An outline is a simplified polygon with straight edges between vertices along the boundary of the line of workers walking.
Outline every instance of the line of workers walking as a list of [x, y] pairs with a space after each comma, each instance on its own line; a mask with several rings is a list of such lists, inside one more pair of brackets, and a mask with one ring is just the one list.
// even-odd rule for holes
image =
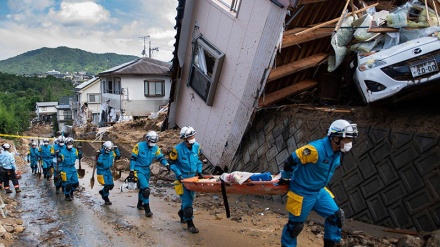
[[[202, 177], [202, 163], [199, 158], [201, 147], [195, 140], [195, 130], [189, 126], [181, 128], [180, 137], [183, 141], [173, 148], [168, 161], [158, 146], [159, 136], [154, 130], [146, 133], [145, 140], [137, 143], [133, 148], [130, 159], [130, 171], [127, 180], [137, 182], [138, 193], [137, 209], [145, 211], [145, 217], [153, 216], [150, 206], [150, 187], [149, 183], [151, 175], [150, 165], [157, 159], [168, 171], [173, 171], [176, 177], [175, 188], [182, 201], [181, 207], [178, 213], [181, 223], [186, 223], [188, 230], [192, 233], [200, 232], [195, 226], [193, 220], [193, 202], [195, 193], [185, 188], [182, 183], [183, 179], [196, 176]], [[74, 147], [74, 138], [61, 135], [54, 139], [53, 145], [49, 143], [49, 138], [43, 138], [42, 145], [32, 140], [26, 159], [30, 166], [32, 173], [39, 176], [43, 175], [48, 182], [53, 178], [57, 194], [63, 192], [66, 201], [72, 201], [74, 197], [74, 192], [79, 187], [78, 172], [74, 162], [82, 158], [82, 150], [81, 146]], [[115, 161], [121, 158], [120, 150], [110, 141], [105, 141], [96, 156], [96, 169], [97, 181], [103, 186], [99, 193], [107, 206], [112, 204], [109, 198], [110, 192], [114, 187], [114, 181], [111, 169]], [[17, 192], [19, 192], [18, 180], [11, 177]], [[5, 184], [6, 193], [13, 193]], [[13, 169], [15, 172], [15, 160], [13, 160]], [[4, 155], [9, 152], [5, 148]], [[0, 164], [4, 164], [0, 156]]]
[[[315, 211], [325, 218], [324, 247], [332, 247], [341, 241], [341, 233], [345, 218], [344, 212], [336, 203], [333, 195], [326, 187], [331, 179], [337, 167], [341, 166], [341, 156], [351, 150], [353, 141], [358, 135], [357, 125], [342, 119], [332, 122], [325, 137], [311, 142], [297, 149], [288, 156], [282, 165], [281, 178], [277, 184], [289, 184], [289, 190], [287, 196], [286, 208], [289, 213], [289, 218], [283, 229], [281, 239], [281, 245], [286, 247], [297, 246], [297, 239], [311, 210]], [[128, 179], [137, 182], [139, 190], [137, 208], [145, 211], [146, 217], [152, 217], [152, 213], [149, 202], [150, 190], [149, 182], [151, 174], [150, 166], [154, 160], [159, 161], [169, 171], [173, 171], [176, 177], [175, 186], [176, 193], [181, 197], [181, 207], [178, 214], [182, 223], [187, 223], [187, 229], [194, 234], [199, 232], [193, 222], [193, 202], [195, 193], [185, 188], [182, 184], [183, 179], [197, 176], [202, 179], [202, 163], [199, 157], [201, 153], [201, 145], [195, 141], [196, 132], [191, 126], [181, 128], [180, 135], [182, 142], [175, 146], [169, 156], [169, 161], [165, 158], [157, 144], [159, 137], [157, 133], [153, 131], [148, 132], [144, 141], [138, 143], [134, 146], [130, 159], [130, 171]], [[57, 192], [62, 187], [66, 201], [72, 201], [74, 192], [79, 184], [75, 161], [82, 158], [82, 151], [73, 147], [74, 139], [60, 135], [53, 145], [49, 145], [49, 140], [44, 138], [42, 147], [38, 148], [36, 143], [32, 142], [27, 159], [34, 174], [38, 172], [37, 162], [41, 160], [45, 178], [50, 180], [53, 172]], [[120, 159], [120, 151], [108, 140], [99, 152], [97, 159], [97, 170], [98, 182], [104, 187], [99, 192], [106, 205], [112, 205], [109, 199], [110, 191], [114, 188], [113, 177], [110, 169], [115, 159]], [[13, 182], [16, 192], [20, 192], [18, 181], [15, 176], [15, 165], [14, 156], [9, 151], [10, 145], [5, 143], [0, 157], [4, 186], [7, 193], [13, 193], [9, 188], [9, 179]]]

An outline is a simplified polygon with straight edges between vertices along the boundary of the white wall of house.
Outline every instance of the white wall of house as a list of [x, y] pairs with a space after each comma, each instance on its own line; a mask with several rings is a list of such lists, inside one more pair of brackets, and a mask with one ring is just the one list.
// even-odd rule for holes
[[89, 119], [91, 116], [92, 123], [98, 124], [98, 115], [100, 110], [101, 100], [101, 96], [99, 79], [96, 79], [95, 81], [81, 89], [76, 92], [77, 97], [77, 101], [75, 107], [75, 114], [73, 114], [74, 122], [79, 124], [78, 120], [79, 118], [78, 114], [81, 112], [81, 107], [84, 103], [88, 103], [88, 111]]
[[[186, 6], [194, 5], [191, 17], [184, 16], [183, 25], [188, 24], [192, 26], [190, 35], [180, 35], [189, 39], [180, 42], [187, 42], [185, 58], [178, 94], [170, 112], [175, 112], [175, 123], [181, 127], [188, 125], [194, 127], [197, 133], [196, 139], [202, 146], [203, 152], [213, 164], [223, 167], [230, 164], [252, 115], [268, 75], [276, 50], [277, 44], [282, 34], [282, 28], [287, 9], [282, 9], [269, 1], [253, 0], [242, 0], [238, 15], [229, 12], [227, 8], [213, 0], [202, 0], [192, 1], [186, 1]], [[192, 88], [186, 86], [188, 79], [192, 53], [192, 38], [197, 36], [201, 34], [226, 55], [223, 64], [212, 107], [208, 105], [195, 92]], [[196, 22], [199, 28], [193, 28]]]
[[55, 106], [57, 105], [49, 106], [38, 106], [37, 104], [37, 108], [36, 111], [38, 116], [41, 115], [50, 115], [56, 113], [56, 110]]
[[[122, 108], [127, 116], [148, 116], [151, 112], [155, 112], [168, 103], [171, 84], [170, 76], [156, 75], [158, 76], [121, 76], [121, 95], [116, 94], [102, 93], [103, 101], [110, 99], [110, 106], [115, 108], [118, 112]], [[156, 97], [145, 96], [144, 81], [164, 81], [164, 96], [154, 96]]]

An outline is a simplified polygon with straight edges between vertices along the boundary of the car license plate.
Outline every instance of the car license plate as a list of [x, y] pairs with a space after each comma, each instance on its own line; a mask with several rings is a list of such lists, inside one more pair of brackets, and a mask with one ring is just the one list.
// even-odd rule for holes
[[437, 65], [436, 60], [431, 60], [425, 62], [410, 66], [411, 72], [413, 77], [416, 77], [435, 72], [439, 70]]

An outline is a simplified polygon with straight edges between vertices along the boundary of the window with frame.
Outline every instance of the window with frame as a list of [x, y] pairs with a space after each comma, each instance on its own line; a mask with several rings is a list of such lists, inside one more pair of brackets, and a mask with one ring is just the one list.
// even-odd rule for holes
[[219, 2], [227, 7], [228, 7], [231, 12], [238, 13], [238, 11], [240, 6], [241, 0], [216, 0]]
[[100, 98], [100, 94], [89, 94], [87, 95], [88, 97], [88, 103], [99, 103], [101, 102]]
[[121, 79], [118, 77], [114, 77], [116, 78], [109, 78], [106, 80], [101, 81], [102, 85], [102, 91], [103, 93], [116, 94], [120, 94], [121, 92]]
[[221, 70], [225, 54], [218, 49], [202, 36], [199, 36], [194, 42], [191, 66], [189, 75], [188, 86], [192, 88], [205, 102], [208, 106], [212, 105]]
[[160, 97], [165, 96], [165, 81], [163, 80], [145, 80], [144, 83], [144, 95], [147, 97]]

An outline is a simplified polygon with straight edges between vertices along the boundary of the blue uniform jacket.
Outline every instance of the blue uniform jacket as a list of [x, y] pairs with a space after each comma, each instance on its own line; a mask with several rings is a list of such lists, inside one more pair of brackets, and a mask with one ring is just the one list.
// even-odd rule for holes
[[40, 152], [39, 153], [39, 148], [36, 147], [34, 148], [31, 147], [29, 150], [28, 155], [28, 159], [33, 163], [41, 159]]
[[[52, 153], [53, 157], [56, 157], [56, 151], [58, 150], [60, 151], [59, 154], [61, 153], [61, 150], [66, 149], [66, 148], [65, 144], [64, 146], [59, 146], [58, 144], [54, 144], [51, 150], [51, 155]], [[58, 169], [60, 170], [62, 167], [62, 162], [57, 162], [58, 164]], [[55, 166], [56, 169], [56, 164], [54, 164]], [[55, 161], [56, 163], [56, 160]]]
[[173, 151], [170, 154], [170, 158], [172, 165], [170, 166], [171, 170], [175, 173], [176, 177], [182, 176], [184, 178], [193, 177], [197, 173], [201, 173], [203, 165], [199, 158], [201, 152], [201, 148], [200, 144], [196, 142], [193, 144], [191, 149], [187, 148], [184, 142], [182, 142], [174, 147]]
[[40, 154], [43, 160], [46, 160], [51, 159], [55, 156], [51, 153], [52, 147], [51, 145], [42, 145], [40, 148]]
[[58, 156], [62, 158], [62, 162], [60, 164], [64, 172], [77, 172], [76, 170], [75, 163], [76, 159], [79, 159], [78, 154], [78, 152], [76, 148], [73, 148], [69, 150], [66, 148], [62, 148]]
[[118, 156], [119, 151], [120, 150], [116, 149], [115, 150], [108, 153], [103, 152], [99, 155], [97, 163], [97, 174], [100, 175], [111, 174], [110, 168], [112, 167], [114, 158], [117, 156]]
[[314, 141], [298, 149], [294, 152], [292, 154], [293, 159], [297, 164], [294, 169], [292, 179], [293, 180], [290, 184], [290, 191], [296, 186], [299, 185], [299, 186], [312, 191], [318, 191], [327, 185], [332, 177], [336, 168], [340, 166], [340, 152], [333, 152], [330, 140], [328, 137], [324, 137], [324, 138]]
[[149, 147], [147, 143], [145, 142], [140, 142], [136, 144], [137, 145], [133, 148], [130, 163], [130, 170], [136, 170], [144, 168], [149, 168], [154, 159], [158, 160], [161, 164], [165, 166], [168, 163], [163, 154], [162, 154], [160, 149], [157, 145], [153, 147]]

